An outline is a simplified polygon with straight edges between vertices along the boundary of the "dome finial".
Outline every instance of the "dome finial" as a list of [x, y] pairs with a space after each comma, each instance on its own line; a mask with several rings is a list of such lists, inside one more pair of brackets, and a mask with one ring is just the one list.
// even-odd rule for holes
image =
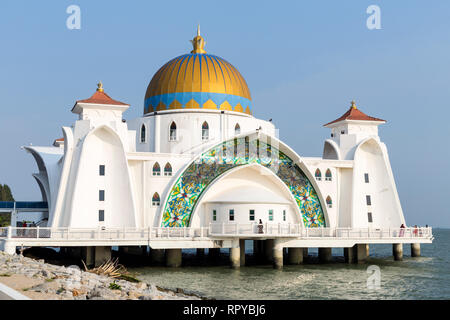
[[356, 103], [353, 99], [351, 102], [351, 106], [353, 109], [357, 109], [356, 104]]
[[200, 34], [200, 24], [198, 24], [197, 30], [197, 34], [191, 42], [193, 45], [193, 51], [192, 49], [191, 53], [199, 54], [203, 54], [207, 52], [204, 49], [206, 42], [202, 36]]
[[97, 91], [99, 92], [103, 92], [104, 91], [102, 82], [101, 81], [96, 85], [98, 86]]

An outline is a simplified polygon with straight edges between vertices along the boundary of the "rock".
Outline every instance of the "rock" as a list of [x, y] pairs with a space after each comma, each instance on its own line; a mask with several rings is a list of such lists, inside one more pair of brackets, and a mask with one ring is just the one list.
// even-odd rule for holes
[[43, 277], [48, 278], [53, 278], [55, 275], [51, 272], [45, 269], [43, 270], [41, 270], [40, 274], [41, 273]]
[[48, 293], [50, 291], [49, 288], [48, 284], [47, 283], [43, 283], [38, 285], [33, 286], [30, 290], [32, 291], [39, 292]]
[[147, 288], [147, 284], [144, 282], [140, 282], [136, 284], [136, 288], [143, 290], [145, 290]]
[[147, 295], [141, 295], [143, 296], [139, 296], [138, 299], [141, 300], [153, 300], [151, 296]]

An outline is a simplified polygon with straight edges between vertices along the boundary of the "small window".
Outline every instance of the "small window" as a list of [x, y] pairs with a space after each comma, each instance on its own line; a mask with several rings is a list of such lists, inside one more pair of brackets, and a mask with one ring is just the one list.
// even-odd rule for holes
[[368, 222], [371, 223], [373, 222], [372, 216], [372, 212], [368, 212]]
[[230, 209], [229, 212], [229, 221], [234, 221], [234, 209]]
[[104, 220], [104, 210], [99, 210], [99, 222], [103, 222]]
[[251, 221], [255, 221], [255, 210], [249, 210], [249, 220]]
[[321, 181], [321, 177], [322, 177], [321, 175], [321, 171], [318, 169], [316, 169], [315, 173], [315, 177], [317, 181]]
[[213, 210], [212, 219], [214, 221], [218, 220], [217, 219], [217, 214], [216, 210]]
[[240, 125], [237, 123], [235, 126], [235, 135], [239, 135], [241, 132]]
[[169, 135], [169, 140], [171, 141], [175, 141], [177, 138], [177, 127], [175, 123], [176, 122], [172, 122], [170, 126]]
[[141, 129], [141, 143], [145, 143], [146, 141], [146, 128], [144, 124], [142, 124]]
[[286, 210], [283, 210], [283, 221], [286, 221]]
[[273, 211], [271, 208], [268, 212], [269, 216], [269, 221], [273, 221]]
[[370, 195], [366, 195], [366, 202], [369, 207], [371, 204], [371, 196]]
[[332, 208], [332, 200], [330, 196], [329, 195], [326, 199], [326, 203], [328, 208]]
[[160, 197], [158, 193], [156, 192], [155, 192], [152, 198], [152, 205], [155, 206], [160, 206]]
[[105, 190], [99, 190], [99, 201], [105, 201]]
[[364, 174], [365, 183], [369, 183], [369, 174], [367, 173]]
[[209, 126], [207, 122], [205, 121], [202, 125], [202, 140], [208, 140], [209, 138]]
[[334, 135], [335, 134], [331, 133], [331, 137], [334, 137]]
[[330, 169], [327, 169], [325, 176], [325, 181], [332, 181], [332, 174]]
[[99, 175], [101, 176], [105, 176], [105, 165], [100, 165], [99, 168]]
[[160, 166], [158, 162], [156, 162], [153, 167], [153, 176], [160, 176], [161, 174], [161, 170]]
[[165, 166], [164, 171], [164, 175], [167, 176], [172, 176], [172, 168], [170, 164], [171, 163], [167, 163]]
[[345, 131], [343, 130], [342, 129], [341, 134], [345, 134]]

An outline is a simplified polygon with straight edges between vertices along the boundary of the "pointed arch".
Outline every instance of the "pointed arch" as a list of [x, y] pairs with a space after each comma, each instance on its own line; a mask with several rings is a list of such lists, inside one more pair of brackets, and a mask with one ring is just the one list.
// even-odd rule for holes
[[315, 172], [315, 177], [317, 181], [321, 181], [322, 176], [321, 172], [319, 168], [317, 168]]
[[207, 122], [205, 120], [202, 125], [202, 140], [209, 140], [209, 126]]
[[158, 193], [156, 192], [155, 192], [152, 197], [152, 205], [155, 206], [160, 206], [160, 197]]
[[241, 129], [239, 123], [236, 123], [234, 130], [235, 130], [235, 135], [239, 135], [241, 133]]
[[[314, 177], [307, 171], [307, 167], [302, 164], [299, 156], [286, 146], [274, 138], [270, 138], [277, 144], [271, 146], [273, 152], [279, 156], [273, 160], [259, 157], [257, 151], [257, 144], [262, 148], [267, 148], [267, 142], [260, 140], [265, 135], [261, 134], [252, 134], [252, 140], [249, 136], [230, 139], [221, 143], [201, 154], [189, 164], [172, 185], [164, 201], [164, 209], [161, 213], [161, 227], [186, 227], [190, 224], [192, 215], [204, 191], [213, 183], [229, 170], [241, 165], [254, 164], [261, 165], [274, 173], [286, 186], [294, 198], [301, 218], [305, 227], [324, 227], [328, 225], [326, 204], [315, 181], [310, 181]], [[238, 146], [243, 146], [246, 151], [236, 157], [230, 158], [220, 156], [223, 148], [231, 149], [237, 141]]]
[[172, 176], [172, 167], [169, 162], [167, 162], [164, 168], [164, 175], [167, 176]]
[[173, 120], [172, 122], [169, 129], [169, 140], [172, 141], [176, 141], [177, 139], [177, 126], [175, 122]]
[[146, 127], [144, 123], [141, 125], [140, 138], [140, 142], [142, 143], [146, 143], [147, 140], [146, 135]]
[[153, 171], [152, 169], [153, 176], [160, 176], [161, 174], [161, 170], [160, 166], [158, 162], [155, 162], [154, 166], [153, 164]]
[[326, 170], [325, 177], [325, 181], [332, 181], [332, 174], [330, 169], [329, 168]]

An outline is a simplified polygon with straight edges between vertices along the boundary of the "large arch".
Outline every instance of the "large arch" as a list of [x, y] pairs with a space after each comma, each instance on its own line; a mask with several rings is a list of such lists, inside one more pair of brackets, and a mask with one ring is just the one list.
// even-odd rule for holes
[[161, 219], [161, 227], [185, 227], [189, 226], [193, 213], [200, 198], [208, 186], [227, 171], [238, 166], [257, 163], [270, 170], [282, 180], [292, 194], [301, 213], [305, 227], [322, 227], [326, 226], [325, 212], [322, 206], [322, 201], [310, 180], [310, 175], [305, 172], [300, 167], [287, 153], [294, 153], [287, 146], [285, 152], [280, 151], [279, 141], [273, 138], [266, 142], [260, 139], [261, 134], [252, 134], [254, 135], [240, 136], [223, 142], [203, 153], [190, 163], [173, 184], [164, 203], [164, 208]]

